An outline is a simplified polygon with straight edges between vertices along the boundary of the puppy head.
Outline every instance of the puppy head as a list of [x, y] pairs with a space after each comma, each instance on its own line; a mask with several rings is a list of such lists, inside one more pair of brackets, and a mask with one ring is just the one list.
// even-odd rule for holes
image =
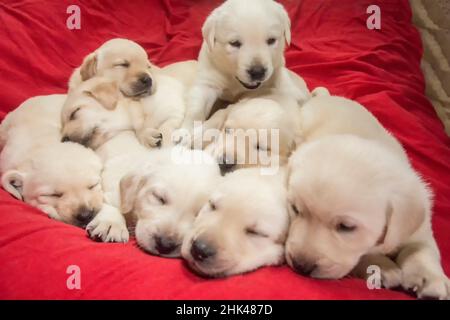
[[200, 212], [194, 223], [193, 229], [185, 239], [182, 248], [182, 255], [192, 269], [201, 275], [211, 277], [221, 277], [251, 271], [260, 267], [270, 265], [278, 265], [284, 261], [284, 242], [288, 227], [288, 217], [285, 194], [284, 179], [281, 175], [269, 176], [261, 176], [258, 169], [245, 169], [228, 174], [215, 190]]
[[126, 97], [139, 98], [152, 94], [152, 80], [150, 72], [151, 65], [146, 52], [140, 45], [130, 40], [117, 38], [107, 41], [94, 52], [88, 55], [84, 60], [78, 71], [83, 82], [96, 76], [102, 76], [117, 82], [121, 91]]
[[285, 43], [290, 43], [290, 22], [288, 14], [281, 4], [271, 0], [251, 0], [245, 1], [229, 0], [213, 11], [207, 19], [202, 29], [204, 39], [213, 58], [222, 69], [231, 76], [245, 88], [249, 90], [257, 89], [262, 83], [271, 78], [274, 70], [284, 65], [284, 55]]
[[102, 77], [96, 77], [82, 83], [79, 87], [69, 92], [68, 96], [62, 110], [62, 131], [63, 141], [71, 141], [76, 142], [88, 147], [95, 149], [119, 132], [124, 130], [128, 130], [132, 128], [131, 120], [127, 111], [123, 104], [119, 103], [120, 93], [115, 82], [112, 82]]
[[3, 188], [17, 198], [45, 212], [52, 218], [84, 228], [95, 216], [100, 209], [103, 197], [100, 180], [100, 175], [102, 167], [99, 159], [93, 151], [73, 143], [62, 143], [42, 148], [33, 154], [33, 160], [26, 167], [5, 172], [2, 176], [2, 184]]
[[207, 149], [217, 160], [221, 168], [223, 174], [237, 169], [253, 167], [276, 167], [286, 164], [288, 158], [295, 144], [294, 139], [295, 137], [291, 118], [285, 108], [273, 100], [264, 98], [255, 98], [244, 100], [232, 106], [228, 107], [223, 116], [220, 135], [212, 144], [208, 145]]
[[181, 244], [186, 234], [190, 229], [194, 219], [203, 204], [207, 199], [210, 190], [220, 176], [218, 166], [214, 163], [213, 159], [208, 157], [208, 163], [196, 163], [191, 161], [196, 154], [204, 153], [202, 151], [182, 150], [184, 161], [177, 161], [175, 153], [170, 149], [155, 152], [160, 154], [160, 163], [151, 165], [146, 169], [141, 169], [124, 177], [120, 184], [122, 213], [127, 214], [132, 213], [137, 221], [135, 233], [137, 241], [140, 247], [151, 254], [169, 257], [176, 257], [180, 255]]
[[376, 250], [386, 254], [391, 254], [414, 233], [423, 222], [426, 212], [430, 210], [430, 200], [426, 189], [420, 179], [404, 161], [376, 142], [363, 139], [353, 136], [334, 136], [310, 143], [294, 153], [289, 162], [288, 195], [291, 220], [291, 225], [286, 245], [286, 258], [289, 265], [299, 273], [317, 278], [340, 278], [348, 274], [357, 264], [361, 256]]

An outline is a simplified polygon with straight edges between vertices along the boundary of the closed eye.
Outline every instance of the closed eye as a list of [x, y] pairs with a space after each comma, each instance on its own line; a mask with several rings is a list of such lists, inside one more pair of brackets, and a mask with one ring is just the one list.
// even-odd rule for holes
[[167, 199], [159, 194], [155, 192], [153, 192], [153, 196], [157, 199], [160, 204], [163, 205], [167, 204]]
[[270, 148], [267, 146], [262, 145], [258, 143], [256, 146], [256, 149], [259, 151], [270, 151]]
[[337, 224], [336, 227], [337, 232], [342, 233], [350, 233], [354, 232], [357, 228], [357, 226], [355, 225], [343, 222], [341, 222]]
[[75, 109], [70, 115], [69, 120], [75, 120], [75, 119], [77, 112], [81, 110], [81, 107], [79, 107]]
[[98, 186], [100, 182], [98, 182], [88, 187], [89, 190], [91, 190]]
[[61, 198], [63, 195], [63, 193], [61, 193], [55, 192], [57, 193], [42, 195], [46, 197]]
[[130, 65], [131, 64], [127, 61], [123, 61], [123, 62], [115, 64], [114, 66], [117, 67], [121, 67], [128, 68]]
[[298, 216], [300, 215], [300, 212], [295, 204], [291, 204], [291, 208], [295, 215]]
[[250, 236], [259, 237], [267, 238], [270, 237], [266, 234], [252, 227], [249, 227], [245, 229], [245, 233]]

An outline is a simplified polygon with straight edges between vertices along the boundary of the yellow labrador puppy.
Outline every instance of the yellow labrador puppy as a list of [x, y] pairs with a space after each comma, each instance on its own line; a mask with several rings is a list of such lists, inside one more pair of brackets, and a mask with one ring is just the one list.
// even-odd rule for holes
[[128, 216], [134, 217], [129, 219], [136, 221], [135, 233], [137, 242], [142, 249], [152, 254], [168, 257], [179, 257], [182, 242], [192, 226], [193, 220], [209, 196], [211, 190], [215, 185], [220, 177], [219, 169], [216, 162], [206, 153], [200, 150], [192, 150], [178, 146], [154, 151], [153, 158], [153, 164], [142, 166], [125, 176], [120, 183], [122, 212]]
[[286, 246], [286, 256], [289, 265], [299, 273], [318, 278], [341, 278], [356, 268], [361, 276], [361, 264], [366, 267], [372, 264], [380, 267], [382, 284], [386, 287], [401, 286], [408, 290], [414, 290], [419, 298], [427, 297], [449, 299], [449, 283], [440, 264], [440, 256], [431, 228], [432, 196], [426, 185], [411, 166], [401, 146], [381, 125], [374, 117], [355, 102], [340, 97], [312, 98], [303, 108], [304, 142], [289, 160], [288, 197], [290, 204], [291, 225]]
[[[267, 94], [256, 98], [244, 99], [233, 105], [218, 111], [209, 119], [205, 123], [203, 127], [205, 132], [203, 141], [212, 140], [214, 141], [205, 148], [217, 159], [223, 174], [236, 169], [254, 167], [260, 167], [277, 168], [287, 163], [287, 159], [295, 148], [296, 140], [300, 133], [300, 109], [295, 99], [274, 94]], [[220, 130], [209, 131], [216, 128]]]
[[107, 41], [96, 50], [85, 58], [81, 66], [74, 71], [69, 82], [70, 91], [77, 89], [84, 81], [98, 77], [117, 83], [120, 93], [124, 96], [132, 99], [141, 104], [142, 114], [132, 118], [139, 140], [145, 145], [151, 147], [158, 147], [171, 144], [171, 137], [174, 130], [180, 127], [184, 117], [185, 109], [185, 92], [192, 83], [197, 70], [197, 61], [184, 61], [171, 64], [163, 68], [158, 67], [151, 63], [145, 50], [138, 44], [130, 40], [117, 38]]
[[27, 100], [15, 110], [7, 115], [0, 127], [0, 134], [2, 146], [2, 152], [0, 156], [0, 167], [2, 184], [3, 188], [17, 198], [45, 212], [52, 218], [71, 224], [84, 227], [95, 217], [102, 204], [102, 191], [100, 181], [100, 175], [102, 168], [100, 159], [92, 151], [74, 143], [61, 143], [60, 126], [60, 115], [62, 106], [65, 100], [65, 95], [52, 95], [35, 97]]
[[263, 266], [278, 265], [284, 262], [284, 242], [288, 231], [289, 219], [286, 204], [285, 175], [282, 169], [277, 175], [261, 175], [257, 168], [238, 170], [225, 176], [220, 184], [213, 191], [208, 201], [202, 208], [182, 246], [182, 255], [193, 270], [201, 275], [211, 277], [222, 277], [251, 271]]
[[80, 83], [96, 76], [101, 76], [117, 82], [123, 95], [133, 98], [141, 98], [152, 93], [153, 85], [150, 70], [152, 66], [149, 61], [146, 51], [139, 45], [131, 40], [116, 38], [108, 41], [103, 44], [97, 49], [84, 58], [82, 65], [74, 71], [69, 81], [69, 91], [80, 85]]
[[[289, 44], [291, 39], [290, 22], [288, 14], [282, 5], [272, 0], [228, 0], [212, 12], [206, 20], [202, 28], [203, 42], [199, 57], [199, 69], [195, 83], [189, 93], [187, 113], [183, 123], [183, 128], [192, 130], [194, 121], [204, 121], [209, 115], [214, 102], [219, 98], [232, 102], [236, 102], [242, 94], [269, 89], [275, 89], [279, 93], [291, 96], [300, 103], [305, 101], [311, 96], [303, 79], [286, 68], [284, 56], [285, 43]], [[183, 135], [180, 131], [180, 139], [184, 139]]]

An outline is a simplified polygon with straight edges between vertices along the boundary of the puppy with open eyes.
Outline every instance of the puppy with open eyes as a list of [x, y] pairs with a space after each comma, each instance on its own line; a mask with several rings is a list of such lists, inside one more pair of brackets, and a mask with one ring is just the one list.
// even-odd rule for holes
[[289, 225], [289, 218], [286, 205], [285, 174], [283, 168], [275, 175], [261, 175], [259, 167], [249, 169], [243, 169], [227, 174], [215, 188], [195, 220], [193, 228], [183, 242], [182, 255], [193, 271], [203, 276], [210, 277], [223, 277], [248, 272], [263, 266], [278, 265], [284, 263], [284, 243]]
[[29, 99], [22, 104], [18, 108], [7, 115], [0, 127], [0, 138], [2, 150], [0, 157], [0, 169], [3, 188], [15, 197], [43, 211], [54, 219], [78, 226], [84, 227], [93, 219], [100, 209], [102, 202], [102, 191], [100, 183], [100, 175], [102, 168], [101, 161], [93, 151], [74, 143], [61, 143], [61, 134], [60, 115], [62, 106], [65, 100], [65, 95], [51, 95], [49, 96], [40, 96]]
[[87, 80], [97, 77], [101, 77], [109, 81], [117, 83], [119, 90], [122, 95], [135, 101], [141, 105], [143, 111], [141, 115], [132, 118], [138, 138], [145, 145], [151, 147], [159, 147], [163, 145], [171, 145], [171, 137], [174, 130], [180, 127], [184, 117], [185, 109], [185, 92], [192, 83], [197, 70], [197, 61], [187, 61], [179, 62], [160, 68], [151, 63], [145, 50], [138, 44], [130, 40], [117, 38], [106, 42], [85, 58], [81, 66], [74, 71], [69, 82], [69, 91], [74, 90]]
[[316, 278], [338, 279], [352, 272], [358, 275], [367, 274], [367, 266], [376, 265], [380, 267], [382, 284], [387, 288], [401, 286], [407, 290], [413, 290], [419, 298], [429, 297], [449, 300], [450, 284], [440, 264], [440, 256], [431, 227], [432, 194], [424, 182], [411, 166], [399, 142], [388, 133], [374, 117], [355, 102], [340, 97], [312, 98], [304, 107], [304, 142], [289, 159], [288, 196], [290, 204], [291, 225], [286, 245], [286, 256], [288, 264], [299, 273]]
[[[212, 12], [206, 20], [202, 28], [203, 42], [199, 57], [199, 70], [194, 84], [189, 93], [186, 114], [182, 128], [192, 130], [194, 121], [204, 121], [210, 114], [214, 102], [219, 98], [234, 103], [244, 94], [251, 92], [258, 93], [262, 90], [273, 89], [280, 94], [291, 96], [300, 103], [309, 99], [310, 94], [303, 79], [286, 68], [284, 56], [285, 43], [289, 44], [291, 39], [290, 22], [288, 14], [282, 5], [272, 0], [228, 0]], [[185, 144], [183, 133], [179, 131], [180, 138]]]
[[146, 166], [142, 166], [125, 176], [120, 183], [122, 213], [126, 216], [133, 216], [129, 219], [136, 222], [135, 234], [137, 242], [142, 249], [152, 254], [167, 257], [179, 257], [182, 243], [187, 233], [191, 230], [194, 219], [203, 205], [207, 200], [211, 190], [216, 184], [220, 176], [219, 168], [213, 158], [203, 151], [199, 150], [193, 150], [179, 146], [170, 148], [165, 148], [153, 152], [153, 163]]

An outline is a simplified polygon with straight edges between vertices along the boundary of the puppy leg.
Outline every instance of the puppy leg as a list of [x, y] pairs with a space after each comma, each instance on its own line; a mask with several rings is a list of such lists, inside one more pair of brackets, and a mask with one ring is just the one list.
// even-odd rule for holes
[[159, 130], [149, 127], [145, 127], [145, 125], [142, 129], [137, 132], [137, 137], [141, 144], [147, 147], [152, 148], [157, 148], [161, 147], [163, 140], [163, 135]]
[[355, 268], [350, 274], [354, 276], [359, 278], [366, 279], [371, 275], [368, 271], [369, 266], [376, 266], [380, 268], [381, 276], [381, 285], [385, 288], [393, 288], [401, 286], [402, 280], [402, 274], [401, 270], [397, 264], [388, 257], [384, 255], [380, 254], [375, 254], [371, 255], [366, 255], [361, 258], [358, 264]]
[[163, 146], [170, 146], [174, 144], [173, 137], [173, 132], [181, 126], [182, 120], [183, 119], [177, 118], [169, 118], [161, 124], [158, 130], [162, 135], [162, 142]]
[[99, 239], [103, 242], [128, 242], [129, 238], [129, 234], [124, 216], [120, 212], [118, 209], [112, 206], [105, 203], [100, 211], [97, 215], [88, 225], [86, 229], [89, 235], [93, 239]]
[[216, 88], [204, 85], [195, 85], [189, 92], [186, 113], [181, 129], [174, 132], [174, 143], [181, 144], [188, 146], [192, 146], [194, 123], [196, 121], [204, 121], [208, 117], [213, 105], [222, 92]]
[[398, 255], [396, 260], [403, 273], [402, 286], [405, 290], [411, 290], [415, 292], [418, 298], [450, 299], [450, 282], [444, 273], [440, 263], [440, 258], [438, 249], [434, 239], [430, 237], [429, 241], [409, 244], [403, 248]]

